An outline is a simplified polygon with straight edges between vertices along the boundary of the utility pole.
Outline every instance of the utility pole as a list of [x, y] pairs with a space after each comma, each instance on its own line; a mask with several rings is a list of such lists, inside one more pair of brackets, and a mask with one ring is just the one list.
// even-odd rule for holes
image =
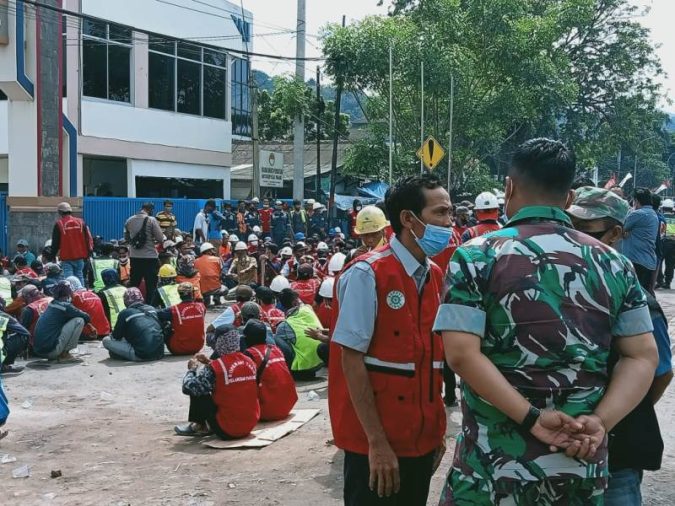
[[[339, 127], [340, 123], [341, 97], [343, 89], [343, 75], [344, 69], [340, 67], [338, 74], [336, 75], [337, 83], [335, 106], [335, 120], [334, 125], [333, 148], [331, 165], [330, 182], [331, 180], [329, 201], [330, 215], [333, 222], [337, 216], [337, 210], [335, 204], [335, 193], [337, 170], [337, 158]], [[343, 15], [342, 20], [342, 27], [345, 28], [346, 16]], [[344, 65], [344, 62], [339, 62], [341, 67]]]
[[[293, 199], [304, 200], [304, 117], [300, 116], [295, 118], [294, 127], [294, 148]], [[306, 23], [306, 0], [297, 0], [297, 8], [296, 73], [296, 80], [304, 84], [305, 82], [305, 45]]]
[[316, 92], [317, 106], [316, 129], [316, 173], [315, 196], [315, 200], [319, 201], [321, 186], [321, 117], [323, 110], [321, 97], [320, 74], [320, 66], [317, 65], [316, 72]]
[[452, 155], [453, 139], [453, 124], [454, 102], [454, 74], [451, 73], [450, 80], [450, 99], [449, 122], [449, 130], [448, 153], [448, 163], [447, 186], [447, 190], [449, 194], [451, 190]]
[[[424, 145], [424, 62], [422, 61], [420, 62], [421, 78], [421, 119], [420, 123], [421, 133], [421, 139], [420, 146]], [[424, 171], [424, 163], [420, 158], [420, 170], [422, 174]]]
[[256, 197], [261, 198], [260, 177], [259, 154], [258, 120], [258, 89], [254, 82], [253, 75], [249, 64], [249, 86], [252, 99], [252, 182], [252, 197]]
[[392, 186], [393, 176], [393, 49], [390, 43], [389, 52], [389, 185]]

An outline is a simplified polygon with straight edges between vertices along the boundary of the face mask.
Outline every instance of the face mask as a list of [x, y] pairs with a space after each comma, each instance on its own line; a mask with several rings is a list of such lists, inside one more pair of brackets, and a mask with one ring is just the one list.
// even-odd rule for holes
[[413, 214], [417, 220], [425, 226], [425, 231], [422, 238], [418, 238], [412, 229], [410, 229], [418, 245], [427, 257], [432, 257], [442, 252], [449, 244], [452, 234], [452, 229], [424, 223], [418, 217]]

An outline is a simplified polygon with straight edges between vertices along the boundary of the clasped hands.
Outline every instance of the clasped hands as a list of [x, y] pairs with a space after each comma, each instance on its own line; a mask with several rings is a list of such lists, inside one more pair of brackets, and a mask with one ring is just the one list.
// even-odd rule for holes
[[554, 410], [542, 410], [539, 417], [529, 432], [540, 441], [548, 445], [552, 452], [563, 450], [567, 456], [585, 460], [592, 459], [603, 442], [606, 435], [606, 428], [601, 418], [596, 414], [582, 415], [574, 418], [560, 411]]

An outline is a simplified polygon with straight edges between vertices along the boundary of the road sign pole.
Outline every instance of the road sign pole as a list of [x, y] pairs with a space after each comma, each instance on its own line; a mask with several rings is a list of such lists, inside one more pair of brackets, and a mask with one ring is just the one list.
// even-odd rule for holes
[[[424, 63], [422, 60], [420, 64], [421, 66], [421, 120], [420, 124], [421, 132], [421, 144], [424, 144]], [[420, 170], [422, 174], [424, 171], [424, 164], [422, 160], [420, 162]]]
[[391, 187], [393, 176], [393, 49], [390, 43], [389, 52], [389, 184]]

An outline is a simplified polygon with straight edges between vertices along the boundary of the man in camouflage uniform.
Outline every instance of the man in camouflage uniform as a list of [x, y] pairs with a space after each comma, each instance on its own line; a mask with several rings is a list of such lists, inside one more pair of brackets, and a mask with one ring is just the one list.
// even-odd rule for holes
[[[440, 503], [444, 505], [538, 504], [601, 504], [607, 477], [607, 447], [605, 433], [639, 403], [650, 386], [657, 360], [650, 316], [643, 293], [630, 262], [608, 246], [572, 228], [570, 220], [563, 210], [571, 202], [575, 165], [574, 155], [558, 141], [535, 139], [524, 143], [515, 153], [506, 186], [506, 214], [511, 217], [504, 229], [468, 242], [456, 251], [448, 276], [448, 293], [436, 319], [435, 330], [442, 332], [447, 361], [462, 379], [463, 429], [457, 440], [454, 462]], [[620, 354], [619, 363], [610, 382], [607, 371], [609, 348], [614, 343]]]

